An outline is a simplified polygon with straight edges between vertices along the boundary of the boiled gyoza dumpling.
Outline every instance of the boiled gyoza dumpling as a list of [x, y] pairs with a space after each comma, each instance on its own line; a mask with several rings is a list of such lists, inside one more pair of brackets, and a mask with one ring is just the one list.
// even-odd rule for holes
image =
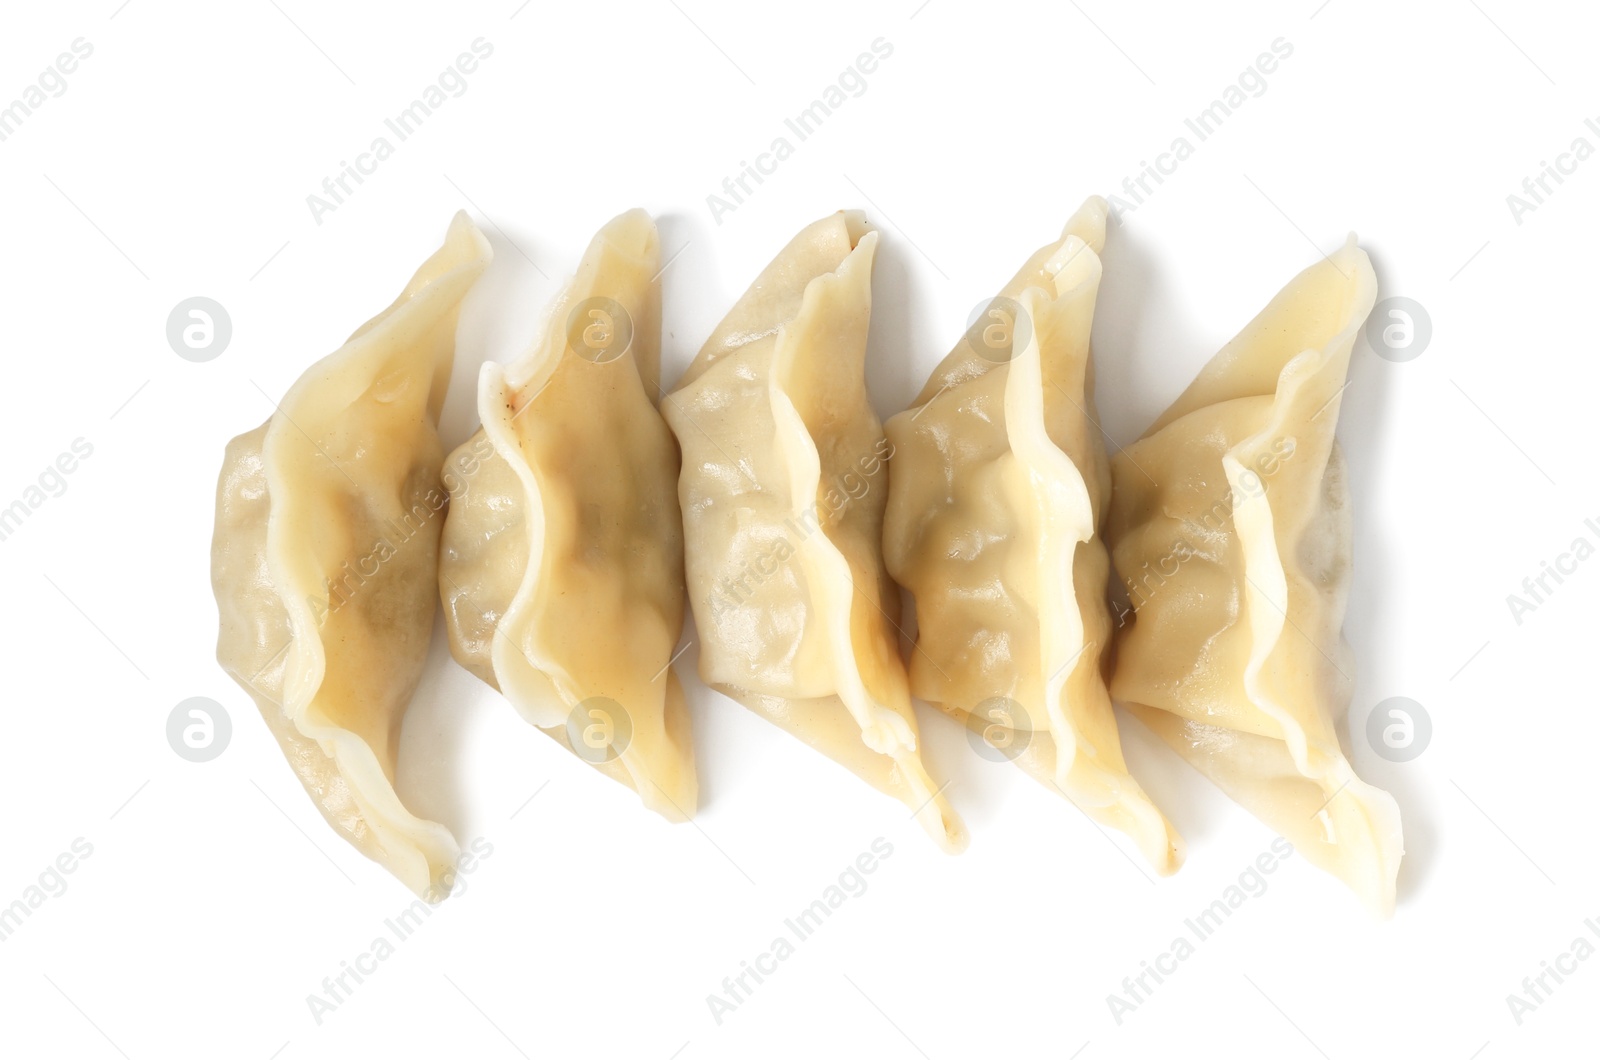
[[670, 663], [683, 621], [682, 532], [676, 494], [679, 461], [676, 444], [656, 408], [659, 352], [658, 236], [648, 213], [637, 209], [613, 219], [594, 238], [572, 283], [553, 306], [537, 343], [509, 372], [493, 362], [482, 366], [478, 402], [483, 428], [447, 460], [444, 477], [453, 497], [443, 536], [439, 584], [455, 659], [507, 696], [523, 717], [603, 772], [636, 789], [645, 805], [674, 821], [694, 815], [698, 795], [689, 720], [680, 683]]
[[266, 424], [229, 442], [218, 486], [211, 575], [220, 613], [218, 661], [253, 697], [301, 781], [333, 828], [430, 902], [448, 895], [459, 851], [446, 827], [414, 816], [402, 805], [393, 785], [401, 724], [426, 656], [436, 604], [437, 546], [447, 498], [439, 480], [443, 454], [436, 427], [452, 365], [459, 303], [491, 259], [488, 243], [462, 212], [454, 219], [442, 248], [424, 263], [395, 302], [298, 379]]
[[1338, 728], [1352, 693], [1352, 658], [1341, 632], [1350, 581], [1351, 523], [1344, 462], [1334, 434], [1353, 341], [1376, 298], [1370, 261], [1351, 239], [1339, 252], [1302, 272], [1219, 353], [1143, 437], [1112, 461], [1114, 491], [1107, 533], [1116, 569], [1127, 587], [1136, 618], [1119, 633], [1111, 691], [1188, 761], [1287, 839], [1310, 861], [1339, 877], [1382, 915], [1391, 912], [1402, 845], [1398, 807], [1389, 795], [1357, 779], [1341, 747]]
[[803, 229], [760, 275], [710, 337], [663, 408], [684, 453], [680, 486], [690, 598], [700, 638], [700, 675], [710, 684], [907, 804], [934, 839], [950, 851], [965, 846], [965, 829], [924, 766], [897, 637], [898, 592], [882, 566], [881, 537], [889, 448], [867, 399], [863, 372], [871, 304], [871, 276], [877, 237], [859, 212], [840, 212]]
[[996, 746], [1100, 822], [1128, 833], [1161, 874], [1173, 872], [1182, 861], [1182, 841], [1127, 771], [1100, 661], [1111, 636], [1105, 593], [1109, 563], [1097, 531], [1110, 487], [1105, 452], [1093, 414], [1090, 327], [1100, 279], [1107, 204], [1094, 197], [1069, 220], [1060, 238], [1036, 252], [933, 373], [912, 407], [890, 419], [886, 432], [893, 446], [883, 548], [889, 571], [915, 597], [919, 634], [909, 669], [913, 694], [984, 730]]

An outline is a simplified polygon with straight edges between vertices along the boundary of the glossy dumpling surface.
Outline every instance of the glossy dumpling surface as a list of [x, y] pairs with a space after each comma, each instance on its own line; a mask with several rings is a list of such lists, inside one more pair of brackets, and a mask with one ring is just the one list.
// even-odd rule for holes
[[909, 666], [913, 693], [964, 720], [1001, 752], [1062, 793], [1098, 821], [1129, 834], [1158, 871], [1169, 874], [1182, 862], [1182, 841], [1126, 769], [1101, 663], [1111, 637], [1105, 594], [1109, 563], [1097, 530], [1110, 489], [1106, 458], [1094, 412], [1089, 340], [1105, 235], [1106, 203], [1092, 198], [1069, 221], [1060, 238], [1035, 253], [934, 372], [916, 401], [886, 425], [894, 452], [884, 542], [888, 570], [915, 598], [919, 633]]
[[439, 480], [443, 455], [436, 427], [452, 367], [459, 302], [490, 261], [490, 245], [462, 213], [451, 224], [443, 247], [422, 265], [396, 301], [298, 379], [266, 424], [229, 442], [218, 486], [211, 573], [220, 613], [218, 661], [252, 696], [306, 789], [335, 830], [430, 902], [448, 895], [459, 850], [447, 828], [412, 815], [395, 794], [394, 777], [401, 722], [424, 665], [436, 604], [437, 547], [447, 499]]
[[803, 229], [767, 267], [712, 334], [662, 409], [684, 452], [679, 492], [683, 513], [689, 595], [700, 637], [700, 676], [715, 687], [905, 803], [944, 849], [959, 850], [967, 843], [965, 829], [922, 763], [917, 726], [898, 645], [898, 591], [882, 566], [881, 539], [889, 447], [866, 396], [864, 370], [876, 236], [859, 213], [840, 212]]
[[482, 429], [446, 461], [453, 499], [443, 539], [439, 581], [453, 653], [459, 662], [506, 695], [522, 716], [597, 768], [636, 790], [646, 806], [675, 821], [694, 815], [698, 793], [689, 722], [681, 685], [670, 664], [683, 624], [684, 587], [681, 526], [676, 493], [679, 461], [676, 443], [657, 410], [659, 342], [659, 240], [649, 214], [637, 209], [613, 219], [595, 236], [572, 282], [553, 308], [534, 348], [508, 370], [485, 363], [478, 388]]
[[1357, 778], [1341, 745], [1339, 730], [1352, 693], [1353, 659], [1341, 633], [1350, 581], [1351, 523], [1344, 463], [1334, 434], [1353, 343], [1375, 299], [1375, 280], [1369, 260], [1353, 241], [1299, 275], [1203, 369], [1195, 381], [1140, 439], [1112, 460], [1114, 491], [1107, 531], [1116, 567], [1136, 616], [1119, 634], [1111, 691], [1200, 771], [1294, 844], [1308, 860], [1337, 875], [1383, 916], [1391, 912], [1402, 849], [1399, 811], [1392, 797]]

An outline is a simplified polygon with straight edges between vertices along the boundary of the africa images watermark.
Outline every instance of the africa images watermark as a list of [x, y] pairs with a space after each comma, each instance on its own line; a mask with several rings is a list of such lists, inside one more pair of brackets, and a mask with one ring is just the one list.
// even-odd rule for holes
[[1233, 914], [1250, 900], [1261, 897], [1268, 891], [1267, 876], [1275, 872], [1295, 851], [1288, 839], [1278, 837], [1238, 875], [1236, 882], [1227, 886], [1219, 897], [1196, 915], [1183, 921], [1187, 933], [1175, 936], [1169, 946], [1150, 960], [1140, 960], [1140, 972], [1123, 977], [1121, 994], [1108, 994], [1105, 1000], [1115, 1023], [1120, 1027], [1127, 1016], [1135, 1012], [1154, 995], [1155, 989], [1178, 971], [1181, 964], [1197, 952], [1198, 944], [1208, 941]]
[[1120, 192], [1109, 197], [1112, 218], [1120, 221], [1124, 214], [1132, 212], [1145, 203], [1158, 187], [1195, 153], [1196, 145], [1210, 137], [1251, 98], [1258, 98], [1266, 93], [1269, 86], [1268, 77], [1278, 70], [1279, 64], [1294, 54], [1294, 45], [1281, 35], [1270, 43], [1268, 51], [1260, 52], [1252, 65], [1246, 67], [1234, 82], [1224, 87], [1218, 97], [1195, 115], [1184, 119], [1184, 128], [1196, 138], [1192, 142], [1185, 133], [1174, 138], [1166, 151], [1157, 154], [1153, 162], [1140, 160], [1138, 174], [1124, 178]]
[[756, 987], [778, 971], [781, 965], [797, 952], [797, 944], [809, 940], [827, 919], [851, 898], [858, 898], [869, 890], [866, 876], [875, 872], [894, 852], [894, 846], [881, 836], [872, 840], [868, 847], [838, 874], [835, 882], [825, 887], [820, 896], [797, 914], [783, 921], [787, 934], [776, 936], [767, 948], [750, 960], [740, 961], [741, 971], [722, 979], [722, 994], [709, 993], [705, 999], [711, 1016], [718, 1026], [753, 995]]
[[470, 51], [463, 51], [410, 104], [395, 115], [384, 119], [385, 128], [397, 138], [392, 142], [386, 134], [375, 137], [366, 150], [356, 155], [353, 163], [341, 160], [337, 174], [322, 181], [321, 194], [313, 193], [305, 198], [313, 220], [320, 226], [325, 214], [336, 211], [354, 192], [351, 181], [358, 187], [395, 153], [397, 143], [404, 142], [450, 99], [462, 97], [469, 88], [468, 77], [495, 52], [493, 44], [480, 36], [470, 43]]
[[81, 436], [70, 442], [69, 451], [63, 451], [39, 473], [35, 482], [24, 489], [19, 498], [0, 510], [0, 541], [7, 541], [18, 532], [24, 522], [49, 499], [58, 498], [67, 491], [69, 484], [67, 480], [94, 451], [93, 445]]
[[[1204, 536], [1214, 536], [1229, 524], [1241, 497], [1252, 498], [1266, 495], [1269, 479], [1295, 454], [1296, 445], [1293, 438], [1280, 437], [1272, 442], [1271, 450], [1258, 453], [1252, 467], [1246, 468], [1240, 477], [1240, 487], [1238, 493], [1231, 485], [1197, 520], [1189, 519], [1190, 526], [1198, 526]], [[1129, 599], [1128, 607], [1120, 608], [1116, 617], [1118, 628], [1125, 626], [1129, 614], [1135, 614], [1170, 580], [1177, 575], [1183, 563], [1203, 553], [1180, 536], [1161, 557], [1145, 562], [1139, 570], [1123, 578]]]
[[95, 852], [92, 844], [81, 836], [72, 840], [68, 849], [60, 854], [39, 873], [36, 882], [28, 885], [18, 898], [0, 910], [0, 942], [7, 941], [49, 898], [58, 898], [66, 893], [68, 886], [65, 877], [76, 871], [82, 861], [87, 859]]
[[750, 182], [758, 186], [777, 171], [779, 165], [794, 155], [795, 146], [786, 133], [793, 133], [797, 142], [805, 141], [851, 98], [858, 98], [866, 93], [869, 86], [867, 78], [894, 53], [893, 43], [881, 36], [871, 41], [870, 50], [859, 54], [851, 65], [846, 67], [834, 82], [825, 86], [811, 104], [794, 116], [784, 118], [785, 133], [774, 138], [766, 150], [757, 154], [753, 163], [740, 160], [738, 174], [723, 180], [720, 193], [707, 194], [706, 203], [714, 221], [720, 226], [725, 215], [735, 211], [755, 191]]
[[[1523, 179], [1520, 192], [1507, 194], [1506, 201], [1515, 224], [1521, 227], [1526, 216], [1534, 212], [1547, 201], [1564, 182], [1566, 177], [1574, 175], [1581, 164], [1595, 155], [1597, 149], [1587, 136], [1579, 135], [1572, 141], [1567, 150], [1556, 155], [1553, 163], [1541, 159], [1536, 173]], [[1600, 139], [1600, 121], [1592, 117], [1585, 119], [1584, 126], [1589, 133]]]
[[70, 43], [70, 51], [62, 51], [52, 63], [41, 72], [35, 82], [24, 87], [10, 103], [0, 107], [0, 143], [14, 135], [25, 121], [42, 107], [49, 99], [62, 97], [69, 88], [67, 77], [78, 70], [79, 64], [94, 55], [94, 46], [81, 35]]
[[[1553, 996], [1556, 988], [1579, 970], [1580, 962], [1586, 961], [1597, 952], [1595, 943], [1583, 935], [1577, 935], [1567, 947], [1550, 960], [1540, 960], [1541, 970], [1538, 974], [1524, 977], [1522, 981], [1523, 994], [1507, 994], [1505, 1001], [1515, 1024], [1520, 1026], [1528, 1015], [1536, 1011]], [[1600, 938], [1600, 919], [1586, 918], [1583, 925], [1595, 938]]]
[[[440, 488], [430, 486], [397, 518], [385, 519], [381, 534], [363, 554], [342, 564], [337, 578], [324, 578], [324, 595], [308, 597], [308, 603], [319, 623], [348, 604], [379, 571], [435, 519], [440, 517], [453, 499], [458, 501], [485, 461], [495, 457], [494, 444], [481, 431], [441, 469]], [[591, 364], [606, 364], [628, 352], [634, 331], [630, 314], [612, 298], [596, 297], [580, 301], [569, 312], [566, 335], [568, 344], [562, 355], [569, 353]], [[513, 417], [529, 407], [526, 403]]]
[[872, 450], [857, 459], [855, 468], [841, 473], [828, 486], [819, 489], [816, 499], [798, 514], [786, 518], [782, 525], [784, 534], [744, 563], [736, 573], [726, 577], [714, 588], [710, 600], [710, 613], [714, 621], [737, 608], [749, 606], [758, 588], [775, 575], [811, 536], [836, 519], [846, 506], [865, 497], [871, 489], [874, 481], [894, 454], [893, 444], [885, 437], [880, 437]]
[[480, 434], [474, 438], [468, 450], [457, 456], [454, 467], [447, 464], [443, 469], [441, 481], [444, 488], [430, 487], [414, 500], [398, 519], [390, 517], [383, 522], [381, 534], [364, 553], [342, 563], [336, 578], [324, 577], [323, 596], [308, 596], [307, 603], [319, 623], [351, 602], [370, 581], [376, 577], [384, 564], [402, 552], [432, 521], [442, 516], [449, 502], [466, 488], [466, 480], [476, 473], [483, 459], [493, 455], [493, 446], [486, 436]]
[[[340, 971], [323, 978], [321, 993], [308, 993], [305, 999], [311, 1017], [319, 1027], [326, 1017], [336, 1011], [353, 996], [356, 987], [360, 985], [397, 951], [397, 945], [411, 939], [423, 923], [433, 915], [434, 908], [418, 898], [397, 914], [382, 921], [386, 932], [375, 937], [368, 947], [349, 960], [342, 960]], [[484, 837], [472, 839], [468, 850], [463, 850], [446, 879], [447, 889], [454, 898], [467, 892], [466, 876], [475, 871], [480, 861], [488, 859], [494, 852], [493, 845]]]
[[1535, 611], [1548, 600], [1565, 581], [1565, 577], [1574, 575], [1579, 569], [1579, 565], [1594, 555], [1597, 550], [1595, 541], [1600, 541], [1600, 521], [1593, 518], [1585, 520], [1584, 527], [1595, 540], [1581, 534], [1572, 541], [1568, 550], [1561, 552], [1552, 560], [1541, 560], [1541, 568], [1538, 573], [1524, 578], [1521, 585], [1522, 593], [1513, 592], [1507, 595], [1506, 602], [1516, 625], [1522, 625], [1524, 615]]

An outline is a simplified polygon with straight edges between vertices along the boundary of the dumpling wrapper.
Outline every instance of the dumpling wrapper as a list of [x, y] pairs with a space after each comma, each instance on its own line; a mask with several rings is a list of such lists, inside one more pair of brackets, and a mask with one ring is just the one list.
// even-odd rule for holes
[[806, 228], [768, 265], [709, 338], [663, 409], [685, 455], [680, 483], [690, 598], [700, 638], [700, 674], [705, 681], [906, 804], [933, 839], [952, 853], [967, 845], [965, 828], [921, 761], [917, 727], [897, 640], [898, 591], [884, 570], [880, 547], [889, 447], [865, 393], [864, 365], [871, 306], [871, 276], [877, 236], [859, 212], [839, 212]]
[[676, 493], [679, 459], [676, 444], [657, 410], [659, 361], [659, 239], [648, 213], [635, 209], [612, 220], [594, 237], [572, 282], [551, 308], [538, 342], [509, 370], [488, 362], [481, 369], [478, 404], [483, 427], [447, 460], [446, 478], [454, 497], [443, 535], [439, 582], [453, 654], [460, 663], [506, 696], [523, 717], [596, 768], [637, 791], [645, 806], [676, 822], [693, 816], [698, 800], [690, 725], [681, 685], [670, 664], [683, 624], [684, 588], [681, 524]]
[[1290, 841], [1310, 862], [1339, 877], [1381, 916], [1391, 914], [1402, 847], [1399, 810], [1391, 796], [1356, 777], [1336, 731], [1352, 694], [1352, 655], [1341, 634], [1350, 582], [1352, 535], [1345, 467], [1334, 433], [1353, 344], [1375, 300], [1376, 283], [1369, 259], [1351, 238], [1340, 251], [1302, 272], [1218, 354], [1143, 437], [1112, 460], [1114, 490], [1107, 533], [1116, 567], [1128, 589], [1137, 618], [1119, 632], [1111, 692], [1203, 774]]
[[252, 697], [312, 799], [337, 832], [431, 903], [448, 896], [460, 851], [445, 826], [417, 818], [403, 806], [393, 786], [401, 723], [425, 662], [436, 603], [437, 546], [447, 498], [439, 482], [443, 454], [436, 428], [452, 368], [459, 303], [492, 258], [491, 246], [463, 212], [454, 218], [443, 246], [419, 268], [397, 300], [299, 378], [264, 425], [230, 441], [218, 485], [211, 575], [220, 613], [218, 661]]
[[[910, 665], [911, 692], [970, 724], [1005, 729], [1002, 745], [1017, 764], [1070, 799], [1096, 821], [1127, 833], [1161, 875], [1171, 874], [1183, 862], [1182, 840], [1127, 770], [1100, 659], [1110, 644], [1111, 623], [1105, 596], [1110, 562], [1098, 533], [1110, 487], [1105, 451], [1094, 415], [1090, 330], [1101, 275], [1107, 203], [1091, 197], [1068, 222], [1058, 240], [1038, 250], [990, 304], [986, 315], [936, 368], [912, 407], [890, 419], [886, 429], [894, 450], [883, 546], [889, 571], [915, 597], [919, 634]], [[1000, 350], [973, 348], [988, 335], [987, 325], [1011, 331]]]

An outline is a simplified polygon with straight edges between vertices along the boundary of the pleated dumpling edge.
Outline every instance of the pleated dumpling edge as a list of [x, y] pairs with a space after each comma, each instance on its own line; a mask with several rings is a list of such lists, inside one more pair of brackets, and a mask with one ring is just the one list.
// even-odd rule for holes
[[886, 429], [894, 447], [884, 539], [889, 571], [915, 599], [919, 631], [909, 664], [913, 692], [968, 725], [979, 753], [1009, 759], [1098, 821], [1127, 833], [1156, 870], [1167, 875], [1183, 862], [1183, 840], [1127, 770], [1101, 664], [1111, 628], [1105, 594], [1109, 564], [1098, 530], [1109, 491], [1107, 463], [1094, 409], [1090, 333], [1101, 278], [1107, 204], [1093, 196], [1068, 220], [1059, 237], [1034, 252], [933, 372], [913, 405], [891, 419]]
[[601, 772], [636, 791], [645, 806], [673, 822], [693, 818], [699, 797], [688, 711], [672, 660], [681, 631], [684, 599], [681, 524], [677, 503], [678, 449], [659, 413], [659, 237], [649, 213], [636, 209], [615, 217], [594, 236], [571, 282], [551, 304], [528, 352], [508, 367], [486, 362], [480, 375], [478, 405], [483, 428], [451, 455], [446, 467], [456, 492], [442, 542], [439, 586], [454, 658], [505, 695], [522, 717]]
[[883, 567], [881, 541], [888, 449], [881, 424], [867, 401], [864, 372], [876, 233], [856, 210], [833, 214], [801, 230], [758, 276], [709, 338], [662, 409], [685, 454], [680, 484], [690, 601], [700, 635], [700, 676], [711, 685], [907, 805], [937, 844], [951, 853], [966, 847], [966, 829], [921, 760], [919, 735], [897, 642], [898, 592]]
[[420, 267], [393, 304], [358, 328], [346, 343], [303, 373], [264, 425], [230, 442], [218, 486], [211, 575], [220, 613], [217, 659], [253, 699], [313, 801], [336, 831], [425, 899], [437, 902], [450, 892], [459, 850], [444, 826], [418, 818], [403, 805], [393, 786], [400, 723], [418, 681], [432, 627], [437, 540], [445, 501], [439, 474], [443, 456], [435, 428], [452, 366], [459, 303], [493, 256], [483, 235], [463, 213], [455, 215], [443, 246]]
[[1341, 633], [1350, 580], [1351, 536], [1348, 488], [1335, 428], [1354, 342], [1376, 298], [1376, 277], [1353, 235], [1340, 250], [1297, 275], [1207, 366], [1149, 431], [1112, 460], [1115, 489], [1108, 535], [1136, 617], [1120, 632], [1111, 692], [1200, 771], [1292, 842], [1313, 863], [1342, 879], [1380, 916], [1391, 913], [1402, 850], [1398, 807], [1390, 795], [1359, 780], [1348, 762], [1339, 730], [1352, 690], [1352, 659]]

